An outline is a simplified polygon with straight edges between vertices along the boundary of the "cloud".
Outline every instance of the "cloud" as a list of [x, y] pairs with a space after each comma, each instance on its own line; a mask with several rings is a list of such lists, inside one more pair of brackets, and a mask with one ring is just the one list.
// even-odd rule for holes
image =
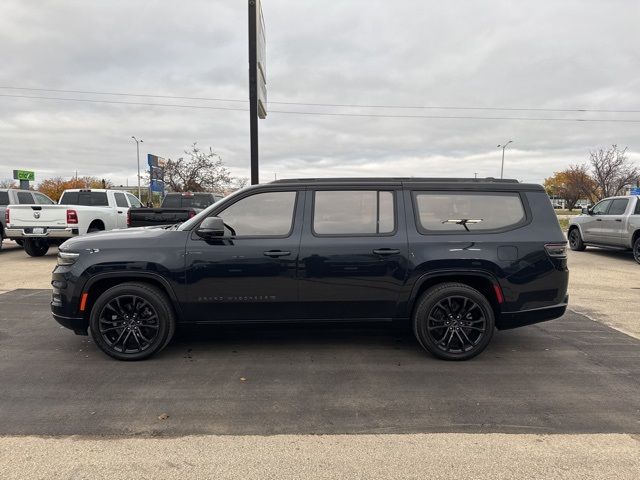
[[[573, 108], [640, 110], [640, 64], [637, 51], [640, 33], [635, 24], [640, 8], [637, 2], [552, 1], [526, 2], [500, 1], [473, 2], [369, 1], [296, 2], [289, 0], [263, 0], [267, 37], [269, 100], [291, 102], [423, 106]], [[0, 5], [0, 85], [41, 88], [243, 99], [247, 97], [247, 3], [203, 0], [178, 3], [169, 1], [104, 2], [4, 0]], [[278, 113], [274, 110], [320, 112], [501, 117], [598, 118], [640, 119], [640, 113], [575, 113], [466, 110], [350, 108], [269, 104], [269, 118], [260, 122], [261, 180], [286, 177], [364, 175], [445, 176], [499, 176], [501, 151], [495, 146], [512, 138], [514, 142], [506, 152], [505, 176], [536, 182], [571, 163], [587, 161], [589, 149], [613, 143], [630, 147], [632, 158], [638, 159], [637, 124], [502, 120], [342, 117]], [[148, 152], [175, 158], [194, 140], [219, 152], [236, 175], [249, 176], [248, 112], [71, 102], [0, 97], [0, 179], [10, 175], [13, 168], [33, 168], [40, 178], [75, 173], [112, 177], [116, 183], [134, 182], [136, 165], [134, 135], [144, 139], [142, 157]], [[0, 89], [1, 93], [127, 101], [192, 104], [246, 108], [245, 103], [25, 92]]]

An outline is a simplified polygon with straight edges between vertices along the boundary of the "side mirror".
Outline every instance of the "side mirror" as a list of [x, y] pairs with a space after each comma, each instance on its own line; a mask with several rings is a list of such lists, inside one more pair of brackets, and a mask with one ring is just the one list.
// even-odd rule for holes
[[201, 223], [197, 229], [196, 234], [203, 238], [220, 237], [224, 236], [224, 224], [222, 218], [218, 217], [206, 217]]

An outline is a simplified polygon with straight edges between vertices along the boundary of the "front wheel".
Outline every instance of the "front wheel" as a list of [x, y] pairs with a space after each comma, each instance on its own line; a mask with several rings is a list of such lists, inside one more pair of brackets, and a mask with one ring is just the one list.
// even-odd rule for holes
[[24, 249], [27, 254], [32, 257], [39, 257], [44, 256], [48, 252], [49, 248], [49, 243], [47, 239], [37, 238], [28, 238], [24, 240]]
[[635, 261], [640, 264], [640, 236], [638, 236], [634, 242], [633, 247], [633, 253]]
[[458, 283], [445, 283], [433, 287], [425, 292], [420, 299], [414, 313], [413, 319], [414, 333], [420, 344], [433, 355], [439, 358], [447, 360], [467, 360], [477, 355], [483, 351], [491, 340], [495, 325], [493, 309], [486, 297], [477, 290], [467, 285]]
[[123, 283], [107, 290], [99, 297], [93, 306], [90, 316], [90, 333], [97, 346], [106, 354], [119, 360], [141, 360], [147, 358], [163, 349], [170, 342], [175, 330], [175, 317], [172, 306], [165, 294], [157, 288], [143, 283]]
[[570, 249], [576, 251], [583, 251], [587, 248], [582, 239], [580, 232], [578, 228], [574, 228], [570, 230], [568, 237]]

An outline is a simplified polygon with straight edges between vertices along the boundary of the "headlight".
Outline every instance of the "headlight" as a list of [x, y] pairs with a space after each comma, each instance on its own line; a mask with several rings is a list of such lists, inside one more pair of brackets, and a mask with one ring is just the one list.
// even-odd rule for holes
[[78, 253], [71, 252], [59, 251], [57, 258], [57, 265], [62, 266], [66, 266], [73, 265], [76, 261], [80, 254]]

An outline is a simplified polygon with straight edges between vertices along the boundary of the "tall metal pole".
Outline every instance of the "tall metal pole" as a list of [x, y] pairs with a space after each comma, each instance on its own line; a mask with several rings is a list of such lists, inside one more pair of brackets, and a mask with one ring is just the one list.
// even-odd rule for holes
[[141, 199], [141, 184], [140, 165], [139, 144], [139, 143], [143, 143], [143, 140], [139, 140], [134, 136], [130, 137], [136, 142], [137, 152], [137, 167], [138, 189], [138, 199]]
[[250, 108], [250, 141], [251, 185], [259, 184], [259, 162], [258, 139], [258, 103], [257, 80], [257, 7], [255, 0], [249, 0], [248, 5], [249, 5], [248, 26], [249, 30], [248, 34], [249, 46], [249, 86]]
[[505, 150], [508, 145], [514, 141], [510, 140], [509, 141], [502, 145], [498, 145], [498, 148], [502, 147], [502, 155], [501, 170], [500, 179], [503, 179], [504, 163]]

